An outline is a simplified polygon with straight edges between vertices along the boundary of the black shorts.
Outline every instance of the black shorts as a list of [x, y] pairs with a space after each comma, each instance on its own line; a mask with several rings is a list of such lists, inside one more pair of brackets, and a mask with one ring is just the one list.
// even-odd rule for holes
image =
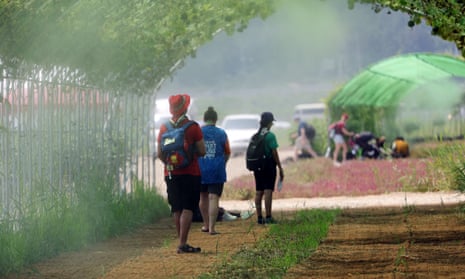
[[275, 191], [274, 190], [277, 176], [277, 171], [275, 166], [274, 168], [270, 168], [262, 171], [254, 171], [255, 184], [256, 186], [256, 191], [271, 190]]
[[167, 192], [168, 202], [171, 207], [171, 212], [176, 212], [181, 211], [184, 209], [195, 211], [194, 210], [198, 207], [200, 199], [200, 192], [201, 178], [200, 176], [186, 175], [172, 175], [171, 178], [165, 176], [165, 181], [167, 185]]
[[207, 192], [209, 193], [219, 195], [217, 196], [221, 197], [224, 187], [224, 183], [214, 183], [212, 184], [202, 184], [200, 190], [202, 192]]

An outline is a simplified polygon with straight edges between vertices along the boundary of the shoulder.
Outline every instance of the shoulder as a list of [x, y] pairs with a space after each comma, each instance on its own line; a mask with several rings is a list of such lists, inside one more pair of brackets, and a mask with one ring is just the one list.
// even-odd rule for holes
[[215, 133], [218, 134], [222, 134], [224, 133], [225, 135], [225, 131], [221, 128], [214, 125], [205, 125], [201, 127], [202, 131]]
[[168, 126], [171, 124], [169, 122], [165, 122], [160, 125], [159, 134], [162, 134], [168, 130]]
[[181, 124], [182, 126], [186, 125], [189, 127], [187, 128], [196, 127], [199, 129], [200, 129], [200, 127], [199, 123], [193, 120], [185, 119], [187, 120], [184, 120]]
[[186, 125], [189, 121], [189, 125], [186, 130], [187, 133], [194, 133], [192, 132], [198, 133], [202, 133], [202, 130], [200, 126], [197, 122], [192, 120], [188, 120], [188, 121], [182, 123], [182, 125]]
[[227, 134], [225, 130], [219, 127], [216, 127], [216, 128], [218, 132], [219, 133], [224, 136], [227, 137]]
[[204, 131], [208, 131], [210, 129], [211, 125], [203, 125], [202, 127], [201, 125], [201, 130]]
[[274, 140], [276, 140], [276, 135], [272, 132], [270, 131], [265, 134], [265, 139]]

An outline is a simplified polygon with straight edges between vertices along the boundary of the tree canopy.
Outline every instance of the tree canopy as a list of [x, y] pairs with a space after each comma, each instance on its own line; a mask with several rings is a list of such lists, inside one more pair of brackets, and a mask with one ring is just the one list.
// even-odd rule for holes
[[[186, 57], [195, 55], [197, 48], [209, 41], [221, 30], [229, 34], [243, 30], [251, 19], [258, 17], [265, 18], [274, 12], [275, 4], [274, 0], [255, 0], [247, 1], [225, 0], [137, 0], [133, 1], [113, 0], [47, 0], [15, 0], [0, 2], [0, 62], [4, 69], [2, 74], [8, 76], [37, 75], [46, 80], [58, 79], [126, 91], [142, 93], [151, 92], [165, 78], [170, 76], [175, 68], [181, 66]], [[349, 9], [356, 3], [371, 4], [375, 12], [380, 12], [384, 9], [400, 11], [410, 14], [411, 19], [408, 24], [412, 27], [423, 20], [432, 27], [432, 34], [456, 43], [459, 49], [465, 54], [465, 21], [462, 15], [465, 11], [463, 1], [442, 0], [432, 1], [410, 0], [348, 0]]]
[[377, 0], [348, 0], [349, 8], [353, 8], [356, 3], [371, 4], [374, 11], [378, 13], [384, 10], [389, 9], [396, 11], [401, 11], [410, 15], [410, 19], [407, 24], [412, 28], [423, 20], [432, 27], [431, 34], [438, 36], [448, 41], [454, 42], [461, 51], [463, 56], [465, 56], [465, 16], [465, 0]]
[[230, 34], [244, 29], [252, 18], [265, 17], [272, 13], [272, 0], [239, 1], [231, 0], [212, 1], [206, 0], [157, 0], [135, 1], [111, 0], [77, 0], [55, 1], [32, 0], [24, 1], [0, 1], [0, 61], [7, 69], [16, 70], [21, 67], [29, 73], [31, 65], [36, 65], [48, 76], [52, 78], [65, 70], [74, 81], [124, 90], [146, 92], [151, 90], [165, 77], [170, 75], [173, 67], [181, 62], [187, 56], [194, 55], [197, 47], [212, 39], [216, 32], [223, 30]]

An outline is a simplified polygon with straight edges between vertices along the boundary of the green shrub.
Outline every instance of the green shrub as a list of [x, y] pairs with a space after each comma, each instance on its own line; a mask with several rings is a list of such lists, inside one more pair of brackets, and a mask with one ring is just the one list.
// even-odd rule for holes
[[23, 193], [18, 196], [29, 196], [29, 203], [22, 203], [22, 206], [15, 211], [16, 216], [9, 215], [0, 224], [0, 275], [19, 271], [25, 266], [56, 255], [62, 252], [79, 249], [86, 245], [112, 237], [149, 223], [154, 222], [163, 217], [169, 216], [169, 208], [164, 198], [159, 195], [155, 189], [148, 189], [140, 182], [134, 182], [132, 193], [116, 193], [112, 190], [114, 185], [108, 185], [94, 181], [96, 183], [82, 186], [79, 193], [72, 194], [64, 189], [55, 188], [54, 192], [36, 192], [30, 195]]
[[283, 216], [276, 225], [272, 225], [267, 235], [254, 246], [250, 247], [244, 247], [230, 259], [225, 260], [217, 265], [213, 271], [207, 274], [200, 275], [200, 278], [281, 278], [290, 267], [309, 257], [316, 249], [322, 240], [327, 235], [329, 226], [333, 223], [340, 210], [326, 210], [317, 209], [313, 210], [304, 210], [296, 212], [294, 216]]

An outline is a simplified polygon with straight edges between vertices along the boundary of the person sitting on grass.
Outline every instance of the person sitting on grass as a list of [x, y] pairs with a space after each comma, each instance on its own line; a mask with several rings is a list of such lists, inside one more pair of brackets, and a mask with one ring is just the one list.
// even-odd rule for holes
[[392, 151], [391, 156], [394, 158], [405, 158], [409, 156], [409, 145], [408, 143], [403, 137], [399, 136], [397, 136], [392, 145]]

